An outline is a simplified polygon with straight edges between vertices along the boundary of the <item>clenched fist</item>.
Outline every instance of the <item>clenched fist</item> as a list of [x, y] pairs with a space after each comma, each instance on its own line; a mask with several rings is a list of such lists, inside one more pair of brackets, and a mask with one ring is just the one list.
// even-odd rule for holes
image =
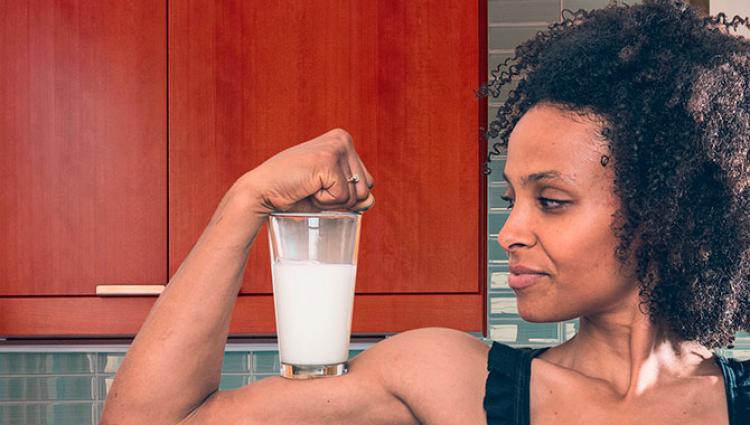
[[355, 150], [351, 136], [345, 130], [335, 129], [311, 140], [292, 147], [277, 154], [241, 177], [238, 181], [252, 188], [260, 204], [256, 210], [261, 214], [267, 214], [273, 211], [313, 212], [336, 209], [363, 210], [369, 209], [374, 203], [374, 197], [370, 192], [374, 184], [373, 177], [368, 171]]

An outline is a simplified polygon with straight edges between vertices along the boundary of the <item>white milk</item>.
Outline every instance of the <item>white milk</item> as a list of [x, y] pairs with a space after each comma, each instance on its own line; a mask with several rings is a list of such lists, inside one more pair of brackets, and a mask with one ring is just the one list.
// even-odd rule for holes
[[295, 365], [327, 365], [347, 362], [350, 337], [356, 266], [345, 264], [326, 264], [310, 261], [304, 262], [277, 262], [272, 265], [275, 310], [280, 359], [283, 363]]

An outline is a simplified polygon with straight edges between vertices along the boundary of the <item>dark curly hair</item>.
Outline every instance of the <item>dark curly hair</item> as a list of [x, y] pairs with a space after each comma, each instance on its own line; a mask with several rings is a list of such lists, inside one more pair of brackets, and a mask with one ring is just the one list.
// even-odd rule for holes
[[[602, 137], [606, 140], [613, 160], [615, 192], [621, 202], [613, 229], [620, 242], [615, 254], [622, 264], [633, 254], [640, 286], [640, 299], [652, 322], [664, 324], [683, 339], [698, 342], [712, 349], [733, 344], [735, 333], [750, 327], [750, 41], [727, 33], [740, 25], [749, 26], [746, 18], [727, 19], [725, 15], [704, 18], [682, 1], [647, 0], [636, 6], [613, 6], [593, 11], [563, 12], [563, 19], [515, 49], [515, 54], [493, 72], [491, 81], [478, 94], [499, 97], [503, 86], [517, 82], [486, 131], [487, 139], [498, 138], [488, 159], [500, 154], [519, 118], [535, 104], [545, 103], [583, 114], [595, 114], [603, 123]], [[609, 157], [602, 157], [602, 166], [607, 166]]]

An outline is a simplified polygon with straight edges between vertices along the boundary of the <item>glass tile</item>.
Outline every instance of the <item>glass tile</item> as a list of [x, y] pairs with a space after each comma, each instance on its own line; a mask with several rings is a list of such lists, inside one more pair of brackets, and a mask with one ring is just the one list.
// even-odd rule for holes
[[517, 342], [518, 336], [518, 324], [514, 323], [500, 323], [498, 324], [493, 324], [489, 326], [489, 335], [492, 340], [508, 344], [512, 344]]
[[219, 389], [222, 390], [227, 390], [240, 388], [248, 384], [249, 378], [247, 375], [222, 375]]
[[[497, 235], [503, 227], [509, 216], [510, 210], [500, 212], [490, 212], [488, 215], [488, 224], [487, 231], [493, 235]], [[502, 195], [493, 193], [490, 195], [498, 198]], [[500, 202], [507, 204], [507, 203], [500, 198]]]
[[520, 318], [508, 318], [502, 319], [491, 318], [489, 326], [490, 338], [497, 341], [518, 346], [550, 346], [557, 345], [561, 342], [560, 333], [560, 326], [558, 322], [546, 323], [533, 323], [527, 322]]
[[[488, 188], [488, 194], [492, 199], [488, 199], [488, 208], [494, 208], [503, 207], [503, 202], [499, 197], [505, 190], [505, 184], [502, 175], [505, 165], [505, 158], [496, 155], [493, 155], [489, 162], [490, 173], [487, 177], [488, 183], [493, 185]], [[499, 152], [503, 152], [502, 146]], [[492, 140], [490, 143], [494, 143]]]
[[96, 382], [96, 400], [105, 401], [114, 380], [115, 376], [111, 375], [112, 376], [99, 376], [95, 378]]
[[500, 316], [518, 316], [517, 301], [516, 296], [500, 294], [502, 295], [493, 295], [490, 299], [490, 306], [489, 313], [493, 316], [499, 315]]
[[574, 319], [576, 320], [567, 321], [562, 324], [563, 328], [563, 333], [561, 336], [565, 342], [570, 339], [578, 332], [579, 319]]
[[104, 373], [115, 373], [121, 364], [125, 357], [125, 353], [99, 353], [98, 356], [97, 372]]
[[278, 374], [280, 369], [278, 353], [271, 351], [266, 351], [260, 352], [252, 352], [253, 370], [255, 374], [261, 373]]
[[248, 362], [248, 352], [225, 352], [224, 357], [222, 368], [222, 372], [226, 373], [229, 372], [245, 372], [249, 371]]
[[488, 33], [489, 37], [488, 41], [488, 45], [492, 49], [514, 49], [526, 41], [534, 37], [539, 31], [543, 31], [547, 29], [547, 25], [534, 25], [530, 26], [491, 27], [490, 26]]
[[503, 290], [510, 290], [508, 283], [509, 272], [491, 271], [488, 277], [488, 285], [489, 289], [494, 291]]
[[15, 425], [95, 425], [97, 422], [96, 411], [92, 403], [61, 403], [31, 404], [25, 403], [23, 404], [0, 404], [0, 423], [4, 424]]
[[26, 401], [49, 400], [93, 400], [93, 379], [90, 377], [5, 377], [0, 379], [0, 401]]
[[488, 239], [488, 261], [492, 264], [507, 263], [508, 259], [506, 252], [502, 248], [499, 244], [496, 238]]
[[94, 355], [85, 353], [0, 353], [0, 375], [20, 375], [43, 374], [89, 374], [93, 372], [94, 368]]
[[488, 7], [489, 22], [493, 23], [498, 22], [532, 22], [536, 21], [551, 22], [559, 20], [560, 14], [560, 0], [489, 0]]
[[750, 348], [746, 349], [729, 349], [723, 350], [723, 356], [730, 357], [742, 361], [746, 360], [750, 360]]
[[99, 403], [94, 403], [94, 424], [98, 424], [102, 415], [102, 414], [104, 407], [104, 403], [102, 402], [97, 402]]

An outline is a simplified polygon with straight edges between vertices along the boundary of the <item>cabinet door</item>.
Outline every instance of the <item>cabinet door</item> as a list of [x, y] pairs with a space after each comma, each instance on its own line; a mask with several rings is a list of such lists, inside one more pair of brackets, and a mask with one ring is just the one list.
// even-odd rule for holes
[[[265, 0], [261, 1], [186, 1], [169, 3], [169, 118], [170, 274], [177, 269], [207, 223], [220, 198], [234, 180], [275, 153], [338, 126], [352, 133], [358, 151], [376, 180], [374, 208], [363, 215], [357, 294], [480, 294], [485, 251], [482, 161], [484, 150], [478, 136], [482, 115], [475, 91], [482, 82], [484, 55], [481, 25], [487, 26], [478, 3], [464, 0], [404, 1], [291, 1]], [[272, 290], [267, 238], [264, 228], [252, 250], [241, 294], [268, 294]]]
[[[0, 1], [0, 203], [0, 296], [93, 295], [97, 284], [164, 284], [167, 278], [166, 137], [166, 8], [165, 0], [51, 1]], [[28, 314], [45, 316], [45, 298], [26, 298]], [[58, 316], [85, 315], [87, 310], [79, 305], [75, 309], [54, 311]], [[3, 320], [8, 324], [24, 322], [24, 315], [10, 317], [7, 308]]]

